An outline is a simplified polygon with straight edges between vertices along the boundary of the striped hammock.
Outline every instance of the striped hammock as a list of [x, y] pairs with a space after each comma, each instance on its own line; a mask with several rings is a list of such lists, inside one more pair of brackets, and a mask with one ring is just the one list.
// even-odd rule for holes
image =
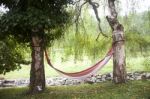
[[109, 63], [107, 62], [111, 59], [113, 52], [112, 48], [111, 48], [103, 59], [98, 62], [94, 65], [86, 69], [79, 72], [69, 73], [62, 71], [53, 66], [48, 56], [47, 50], [46, 52], [45, 50], [45, 55], [47, 62], [49, 65], [50, 66], [60, 74], [64, 76], [65, 77], [75, 79], [84, 80], [88, 78], [88, 77], [92, 77], [93, 76], [107, 63]]

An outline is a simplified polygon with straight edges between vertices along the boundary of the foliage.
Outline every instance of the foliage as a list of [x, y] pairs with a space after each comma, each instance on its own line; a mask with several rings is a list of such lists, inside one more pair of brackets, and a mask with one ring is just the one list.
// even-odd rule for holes
[[138, 13], [131, 14], [128, 16], [122, 17], [121, 20], [123, 23], [125, 27], [126, 39], [126, 45], [127, 45], [126, 49], [128, 53], [134, 56], [138, 55], [139, 51], [142, 55], [146, 56], [147, 55], [148, 57], [149, 53], [148, 52], [150, 48], [150, 24], [149, 11], [144, 11], [146, 12]]
[[[78, 24], [79, 26], [79, 30], [77, 34], [75, 27], [75, 24], [71, 25], [69, 28], [65, 28], [65, 24], [71, 20], [70, 15], [75, 13], [70, 8], [66, 9], [66, 5], [67, 6], [73, 2], [70, 0], [18, 0], [1, 0], [0, 3], [1, 4], [3, 3], [5, 6], [9, 8], [9, 12], [3, 15], [1, 20], [0, 21], [0, 38], [7, 38], [7, 35], [13, 35], [17, 41], [24, 43], [29, 43], [31, 39], [31, 34], [32, 29], [39, 28], [44, 28], [45, 44], [50, 44], [51, 46], [53, 40], [57, 41], [53, 44], [52, 52], [55, 52], [55, 49], [59, 49], [63, 50], [63, 54], [66, 60], [69, 56], [74, 55], [75, 60], [81, 60], [83, 56], [88, 56], [92, 61], [100, 57], [98, 56], [103, 56], [110, 47], [111, 45], [111, 32], [108, 24], [105, 18], [101, 18], [101, 25], [102, 29], [105, 34], [109, 35], [109, 38], [100, 37], [98, 41], [96, 41], [97, 36], [99, 32], [96, 19], [91, 15], [89, 15], [89, 12], [88, 7], [84, 8], [83, 9], [81, 15], [81, 19]], [[150, 11], [146, 11], [142, 13], [131, 13], [127, 16], [119, 16], [119, 19], [123, 24], [125, 28], [126, 44], [126, 51], [128, 56], [136, 56], [140, 54], [144, 56], [149, 56], [150, 42]], [[67, 11], [71, 11], [71, 14], [70, 12], [68, 13]], [[64, 37], [60, 39], [61, 36], [62, 37], [62, 36]], [[66, 32], [64, 36], [64, 32]]]
[[107, 82], [91, 85], [88, 84], [76, 86], [66, 86], [52, 87], [48, 87], [46, 91], [43, 93], [35, 95], [25, 95], [25, 93], [27, 90], [27, 88], [16, 88], [0, 89], [0, 95], [1, 99], [149, 99], [150, 95], [149, 96], [150, 88], [150, 81], [130, 81], [125, 84], [117, 85], [110, 83], [112, 82]]
[[3, 4], [10, 9], [9, 10], [6, 14], [5, 13], [2, 17], [0, 21], [0, 26], [1, 34], [0, 32], [1, 37], [3, 37], [11, 34], [12, 35], [20, 42], [27, 43], [25, 42], [30, 42], [32, 33], [33, 30], [37, 29], [41, 29], [41, 28], [45, 30], [44, 34], [41, 32], [37, 34], [40, 35], [44, 35], [45, 37], [45, 42], [47, 41], [49, 42], [55, 39], [60, 37], [62, 34], [62, 30], [64, 27], [66, 22], [68, 22], [69, 14], [65, 9], [68, 4], [72, 3], [72, 1], [70, 0], [43, 0], [45, 1], [37, 0], [16, 0], [8, 1], [10, 0], [2, 1], [1, 0], [0, 4]]
[[[92, 60], [99, 58], [99, 56], [104, 55], [111, 46], [111, 32], [108, 23], [105, 18], [101, 18], [101, 25], [103, 32], [109, 36], [109, 38], [102, 37], [101, 35], [98, 40], [97, 42], [96, 40], [97, 36], [99, 32], [98, 33], [98, 28], [96, 19], [94, 19], [95, 16], [90, 15], [87, 8], [81, 13], [83, 14], [80, 22], [79, 23], [78, 32], [76, 32], [76, 29], [74, 25], [68, 28], [64, 37], [56, 42], [55, 43], [53, 47], [55, 49], [51, 51], [53, 52], [56, 49], [60, 49], [64, 50], [64, 54], [65, 53], [63, 57], [67, 58], [72, 55], [74, 56], [75, 60], [80, 60], [85, 56], [87, 56]], [[140, 55], [147, 56], [150, 54], [149, 52], [150, 48], [150, 15], [150, 11], [146, 11], [141, 13], [136, 13], [132, 14], [132, 13], [127, 16], [119, 16], [119, 19], [124, 26], [126, 43], [125, 42], [126, 48], [127, 56], [136, 56]], [[61, 44], [61, 49], [60, 47]]]
[[[108, 51], [111, 46], [111, 39], [110, 37], [108, 38], [102, 36], [101, 35], [97, 41], [96, 39], [99, 33], [99, 31], [96, 19], [92, 17], [95, 17], [91, 15], [90, 15], [88, 11], [86, 9], [82, 11], [83, 16], [79, 22], [78, 24], [78, 31], [76, 30], [77, 28], [75, 25], [76, 24], [71, 25], [65, 32], [65, 33], [64, 37], [56, 41], [53, 46], [52, 46], [54, 50], [51, 51], [54, 52], [56, 48], [57, 49], [60, 49], [64, 51], [64, 58], [66, 58], [67, 60], [68, 57], [73, 55], [75, 60], [82, 60], [83, 57], [86, 56], [92, 60], [94, 60], [102, 56]], [[104, 34], [110, 35], [110, 32], [108, 23], [104, 22], [104, 20], [101, 20], [103, 31], [105, 32]]]
[[150, 70], [150, 57], [145, 57], [144, 62], [143, 60], [143, 65], [145, 68], [145, 70]]
[[25, 53], [25, 47], [24, 47], [20, 45], [15, 41], [13, 37], [6, 37], [8, 38], [2, 41], [0, 41], [0, 74], [6, 74], [4, 73], [12, 71], [16, 69], [20, 69], [21, 68], [20, 64], [29, 64], [30, 62], [25, 60], [25, 58], [23, 54], [24, 51]]
[[[3, 4], [6, 8], [10, 9], [6, 13], [1, 16], [0, 21], [0, 40], [2, 40], [1, 50], [3, 50], [0, 52], [4, 52], [4, 50], [7, 50], [6, 53], [1, 53], [2, 58], [1, 69], [1, 73], [5, 73], [15, 69], [18, 69], [20, 67], [18, 63], [19, 60], [19, 63], [23, 62], [22, 59], [23, 56], [13, 43], [12, 45], [9, 41], [6, 41], [10, 39], [15, 42], [17, 42], [18, 46], [23, 45], [30, 45], [31, 47], [31, 39], [33, 35], [37, 35], [43, 38], [44, 38], [44, 42], [45, 48], [47, 45], [51, 45], [52, 41], [53, 41], [59, 38], [63, 35], [65, 29], [66, 23], [68, 23], [70, 19], [70, 15], [66, 8], [67, 8], [68, 5], [72, 3], [72, 0], [0, 0], [0, 5]], [[35, 34], [35, 30], [36, 31], [40, 31]], [[8, 42], [11, 44], [6, 44]], [[12, 40], [11, 36], [12, 37], [14, 38]]]

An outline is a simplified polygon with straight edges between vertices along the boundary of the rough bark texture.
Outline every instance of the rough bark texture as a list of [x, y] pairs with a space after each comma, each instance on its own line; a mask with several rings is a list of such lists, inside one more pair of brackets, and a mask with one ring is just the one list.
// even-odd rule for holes
[[110, 16], [108, 16], [106, 17], [111, 27], [113, 32], [112, 34], [113, 36], [112, 35], [113, 39], [113, 52], [114, 50], [113, 59], [113, 81], [116, 83], [125, 83], [126, 81], [126, 70], [125, 66], [126, 68], [125, 55], [125, 45], [124, 30], [123, 26], [120, 24], [117, 18], [117, 13], [115, 7], [115, 0], [108, 0], [109, 7], [110, 11]]
[[43, 41], [43, 37], [41, 36], [35, 35], [37, 34], [33, 32], [32, 35], [32, 61], [30, 75], [30, 93], [32, 94], [40, 92], [44, 90], [45, 88], [45, 80], [44, 65], [44, 58], [43, 60], [44, 54]]

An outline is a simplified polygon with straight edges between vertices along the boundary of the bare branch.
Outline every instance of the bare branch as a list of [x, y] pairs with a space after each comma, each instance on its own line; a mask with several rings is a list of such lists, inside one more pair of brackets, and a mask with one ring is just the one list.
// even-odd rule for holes
[[[77, 13], [75, 21], [76, 27], [76, 34], [78, 31], [79, 18], [80, 17], [83, 6], [88, 2], [86, 0], [85, 2], [80, 5], [80, 7], [77, 3], [76, 6]], [[80, 0], [79, 1], [78, 3], [80, 3]]]
[[104, 37], [109, 37], [107, 35], [103, 33], [100, 23], [101, 23], [100, 17], [99, 17], [97, 8], [99, 7], [99, 4], [95, 2], [93, 2], [90, 0], [88, 0], [88, 2], [92, 7], [94, 11], [96, 18], [98, 22], [98, 27], [100, 31], [100, 32], [97, 37], [96, 40], [97, 41], [101, 33]]
[[87, 33], [84, 22], [82, 18], [81, 17], [82, 25], [82, 26], [84, 30], [84, 34], [86, 34]]
[[80, 2], [82, 0], [78, 0], [78, 1], [73, 2], [73, 6], [74, 5]]
[[86, 0], [83, 4], [82, 3], [80, 7], [78, 6], [76, 7], [78, 15], [77, 13], [77, 15], [75, 21], [76, 23], [78, 21], [81, 14], [82, 9], [83, 7], [87, 2]]
[[100, 22], [101, 23], [100, 17], [99, 17], [97, 8], [99, 7], [99, 4], [95, 2], [90, 1], [92, 0], [87, 0], [80, 5], [81, 1], [82, 0], [78, 0], [76, 3], [76, 11], [77, 13], [75, 21], [76, 27], [76, 32], [78, 32], [79, 18], [81, 14], [83, 6], [88, 3], [91, 5], [94, 11], [96, 18], [98, 22], [98, 28], [100, 32], [97, 37], [96, 40], [97, 41], [101, 33], [104, 37], [109, 37], [107, 35], [103, 33], [101, 26]]

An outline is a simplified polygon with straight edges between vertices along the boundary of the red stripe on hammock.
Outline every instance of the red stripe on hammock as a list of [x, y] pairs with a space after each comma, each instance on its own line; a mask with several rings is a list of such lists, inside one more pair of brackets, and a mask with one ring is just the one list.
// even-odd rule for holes
[[[98, 68], [96, 67], [102, 63], [107, 56], [112, 55], [113, 52], [112, 49], [110, 49], [106, 56], [105, 57], [105, 58], [104, 58], [100, 61], [98, 62], [94, 65], [86, 69], [79, 72], [69, 73], [67, 73], [56, 68], [52, 65], [48, 56], [47, 51], [45, 51], [45, 55], [48, 63], [52, 68], [61, 73], [65, 75], [71, 76], [72, 77], [76, 77], [83, 76], [90, 73], [92, 71], [96, 68]], [[102, 66], [101, 65], [101, 67], [102, 67]]]

